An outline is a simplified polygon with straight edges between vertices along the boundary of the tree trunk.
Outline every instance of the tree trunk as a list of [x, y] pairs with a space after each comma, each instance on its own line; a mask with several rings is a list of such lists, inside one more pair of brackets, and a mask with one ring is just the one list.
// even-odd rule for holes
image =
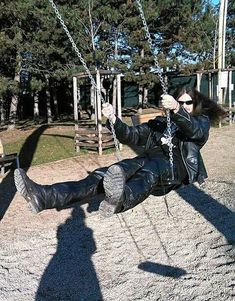
[[145, 86], [143, 89], [143, 107], [147, 107], [148, 99], [148, 90]]
[[52, 118], [51, 103], [50, 85], [49, 77], [47, 75], [46, 80], [47, 84], [46, 93], [46, 101], [47, 117], [47, 122], [48, 124], [52, 123]]
[[143, 86], [139, 85], [139, 89], [138, 98], [139, 99], [138, 106], [138, 113], [142, 114], [140, 113], [142, 113], [143, 105]]
[[33, 96], [34, 102], [34, 121], [35, 123], [39, 123], [39, 97], [38, 92], [35, 92]]
[[[142, 113], [144, 98], [144, 86], [139, 85], [139, 98], [138, 113]], [[140, 54], [141, 58], [144, 58], [144, 49], [141, 49], [141, 53]], [[143, 72], [143, 68], [141, 66], [140, 68], [140, 74], [144, 73]]]
[[51, 89], [53, 104], [54, 108], [54, 114], [56, 120], [58, 117], [58, 101], [56, 92], [56, 88], [53, 84], [53, 87]]
[[[8, 128], [9, 130], [14, 129], [16, 124], [17, 110], [19, 98], [17, 94], [13, 94], [12, 98], [11, 99], [10, 110], [9, 117], [9, 121]], [[20, 79], [20, 77], [19, 72], [16, 74], [15, 75], [14, 79], [19, 85]]]
[[104, 79], [104, 77], [101, 77], [101, 87], [100, 92], [101, 90], [102, 97], [106, 103], [108, 101], [107, 98], [108, 96], [107, 91], [104, 87], [103, 85]]
[[115, 109], [117, 108], [117, 81], [116, 76], [113, 81], [113, 91], [112, 100], [112, 104]]
[[96, 91], [94, 86], [92, 84], [90, 90], [91, 100], [90, 98], [91, 102], [91, 120], [95, 120], [95, 103]]
[[46, 100], [47, 116], [47, 122], [48, 124], [52, 123], [52, 117], [51, 108], [50, 95], [50, 91], [48, 90], [46, 90]]
[[5, 116], [6, 118], [5, 113], [7, 112], [5, 112], [3, 99], [0, 99], [0, 124], [3, 125], [5, 124]]

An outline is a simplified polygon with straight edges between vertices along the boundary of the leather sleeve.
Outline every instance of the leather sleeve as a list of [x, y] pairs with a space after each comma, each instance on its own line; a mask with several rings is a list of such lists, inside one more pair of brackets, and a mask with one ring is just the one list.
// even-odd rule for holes
[[179, 129], [183, 134], [185, 136], [198, 143], [199, 144], [203, 144], [207, 141], [209, 134], [210, 123], [208, 117], [203, 115], [199, 116], [193, 116], [191, 115], [181, 106], [178, 112], [176, 113], [171, 115], [171, 118], [173, 122], [177, 125]]
[[[146, 122], [140, 125], [134, 126], [129, 126], [123, 122], [117, 117], [114, 126], [115, 132], [118, 140], [122, 143], [127, 145], [131, 145], [142, 146], [146, 144], [148, 137], [151, 131], [151, 130]], [[108, 119], [106, 125], [109, 130], [111, 130], [109, 122], [109, 120]]]

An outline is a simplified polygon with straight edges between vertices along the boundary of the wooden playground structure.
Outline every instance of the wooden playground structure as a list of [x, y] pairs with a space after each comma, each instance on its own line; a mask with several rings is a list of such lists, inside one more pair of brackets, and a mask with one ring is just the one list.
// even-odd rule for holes
[[[91, 96], [90, 98], [91, 102], [91, 106], [94, 110], [94, 123], [84, 121], [79, 119], [80, 111], [80, 102], [81, 98], [80, 87], [80, 81], [90, 77], [85, 73], [80, 73], [73, 76], [73, 90], [74, 108], [75, 130], [75, 148], [78, 153], [82, 147], [89, 149], [97, 150], [99, 155], [102, 155], [103, 150], [107, 148], [114, 147], [113, 137], [109, 130], [102, 124], [102, 101], [100, 93], [98, 93], [97, 89], [102, 93], [106, 94], [107, 92], [103, 86], [102, 82], [106, 78], [112, 77], [113, 79], [112, 84], [113, 96], [113, 105], [117, 115], [120, 119], [122, 118], [121, 107], [121, 75], [119, 72], [106, 70], [97, 70], [90, 73], [96, 78], [97, 90], [91, 84]], [[121, 148], [121, 145], [118, 146]]]

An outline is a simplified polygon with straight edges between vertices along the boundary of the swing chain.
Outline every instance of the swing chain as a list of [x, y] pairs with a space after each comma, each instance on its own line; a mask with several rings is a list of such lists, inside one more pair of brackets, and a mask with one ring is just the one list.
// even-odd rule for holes
[[[167, 94], [167, 86], [165, 82], [163, 77], [161, 68], [158, 61], [157, 57], [154, 53], [153, 41], [152, 40], [146, 20], [141, 2], [139, 1], [141, 0], [136, 0], [140, 14], [141, 19], [142, 21], [149, 47], [154, 57], [154, 62], [157, 69], [157, 73], [162, 87], [163, 93], [163, 94]], [[168, 138], [170, 143], [169, 144], [169, 159], [172, 175], [172, 179], [174, 179], [173, 164], [173, 146], [172, 142], [171, 125], [170, 113], [169, 109], [166, 110], [167, 128]]]
[[169, 161], [170, 163], [172, 180], [174, 180], [174, 173], [173, 166], [174, 168], [173, 157], [173, 145], [172, 140], [171, 125], [170, 114], [168, 109], [166, 116], [167, 122], [167, 128], [169, 143]]
[[[141, 19], [142, 21], [146, 36], [151, 52], [154, 54], [154, 50], [152, 38], [151, 38], [146, 20], [144, 14], [143, 8], [141, 3], [140, 0], [136, 0], [139, 10]], [[164, 94], [167, 94], [167, 88], [166, 84], [162, 75], [161, 67], [160, 66], [156, 55], [154, 55], [154, 61], [156, 68], [157, 66], [157, 71], [162, 88]]]
[[[95, 80], [90, 71], [76, 44], [69, 31], [57, 7], [53, 0], [49, 0], [50, 3], [61, 25], [62, 26], [74, 49], [88, 76], [92, 84], [98, 93], [102, 103], [104, 104], [105, 102], [100, 90], [97, 85]], [[119, 162], [121, 159], [121, 157], [119, 149], [118, 142], [114, 128], [113, 122], [112, 122], [111, 118], [109, 118], [109, 122], [110, 124], [111, 130], [113, 137], [116, 150], [116, 156]]]

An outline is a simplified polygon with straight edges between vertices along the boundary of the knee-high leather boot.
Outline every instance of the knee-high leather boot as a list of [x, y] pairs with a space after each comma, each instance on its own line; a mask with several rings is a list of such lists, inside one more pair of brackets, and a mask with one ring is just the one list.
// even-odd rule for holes
[[34, 212], [37, 213], [45, 209], [57, 208], [61, 208], [72, 204], [76, 202], [84, 203], [91, 198], [97, 194], [102, 193], [103, 189], [102, 183], [104, 174], [106, 169], [104, 168], [93, 172], [84, 179], [79, 181], [75, 181], [65, 182], [49, 185], [42, 185], [38, 184], [33, 181], [28, 177], [23, 169], [16, 169], [14, 175], [15, 183], [17, 190], [27, 201]]

